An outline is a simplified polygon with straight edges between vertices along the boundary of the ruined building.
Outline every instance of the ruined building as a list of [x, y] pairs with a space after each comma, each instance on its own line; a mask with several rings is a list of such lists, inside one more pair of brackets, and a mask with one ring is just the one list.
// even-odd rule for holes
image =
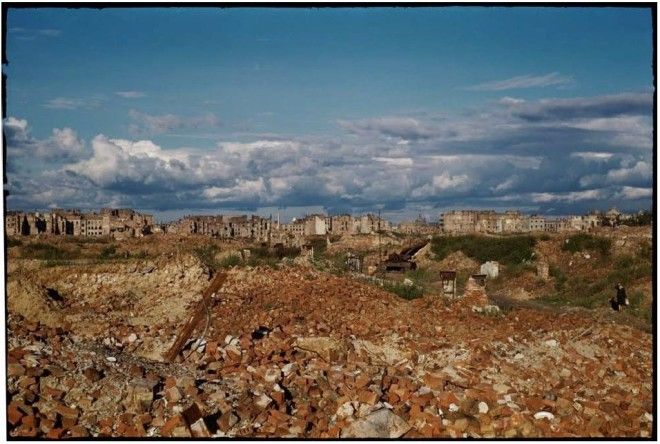
[[224, 239], [243, 238], [248, 238], [265, 242], [270, 240], [272, 224], [272, 219], [255, 216], [233, 216], [219, 215], [217, 216], [187, 216], [172, 224], [168, 227], [167, 232], [187, 235], [188, 234], [201, 234]]
[[75, 209], [69, 210], [55, 209], [48, 212], [20, 212], [14, 211], [8, 212], [5, 218], [5, 231], [8, 236], [55, 235], [61, 235], [95, 237], [101, 236], [128, 237], [140, 236], [150, 233], [154, 223], [153, 216], [139, 213], [129, 209], [114, 210], [110, 209], [102, 209], [100, 213], [91, 212], [85, 213]]
[[454, 210], [441, 215], [440, 222], [443, 232], [451, 234], [486, 233], [516, 233], [542, 231], [547, 232], [576, 231], [587, 231], [600, 225], [600, 218], [594, 214], [552, 219], [536, 215], [528, 216], [516, 211], [507, 211], [503, 213], [498, 213], [492, 210], [481, 211], [477, 210]]

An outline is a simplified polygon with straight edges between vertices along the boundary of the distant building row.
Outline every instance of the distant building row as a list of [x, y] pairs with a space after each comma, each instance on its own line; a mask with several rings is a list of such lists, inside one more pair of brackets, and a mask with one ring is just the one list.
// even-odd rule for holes
[[391, 229], [390, 223], [371, 214], [355, 217], [348, 215], [330, 216], [316, 214], [297, 219], [288, 224], [275, 221], [271, 217], [267, 218], [256, 216], [228, 216], [224, 215], [210, 216], [187, 216], [166, 226], [166, 232], [182, 234], [199, 234], [222, 238], [248, 238], [261, 241], [270, 241], [290, 234], [295, 237], [334, 234], [342, 235], [347, 234], [374, 233], [380, 230], [387, 231]]
[[198, 234], [227, 239], [240, 238], [248, 238], [263, 241], [268, 241], [272, 227], [272, 222], [271, 218], [265, 218], [257, 216], [234, 216], [218, 215], [216, 216], [186, 216], [181, 219], [166, 226], [166, 232], [186, 235], [193, 234]]
[[368, 214], [356, 217], [346, 214], [342, 215], [330, 216], [319, 214], [305, 216], [305, 218], [294, 220], [289, 224], [282, 224], [275, 227], [278, 229], [295, 234], [310, 236], [311, 235], [324, 235], [328, 234], [339, 235], [347, 235], [375, 233], [379, 231], [390, 231], [391, 227], [390, 222], [372, 214]]
[[154, 220], [152, 215], [142, 214], [130, 209], [112, 209], [104, 208], [98, 213], [92, 212], [84, 213], [77, 210], [54, 210], [42, 213], [38, 212], [23, 212], [9, 211], [5, 217], [5, 233], [9, 236], [28, 236], [41, 234], [52, 235], [89, 236], [93, 237], [102, 236], [112, 236], [117, 238], [126, 237], [137, 237], [151, 233], [154, 229]]
[[563, 218], [552, 219], [534, 215], [528, 216], [516, 211], [507, 211], [501, 214], [491, 210], [486, 211], [468, 210], [457, 210], [442, 214], [440, 218], [440, 225], [444, 233], [516, 233], [542, 231], [549, 232], [572, 231], [586, 231], [602, 225], [603, 216], [599, 214], [592, 214], [580, 216], [571, 216]]

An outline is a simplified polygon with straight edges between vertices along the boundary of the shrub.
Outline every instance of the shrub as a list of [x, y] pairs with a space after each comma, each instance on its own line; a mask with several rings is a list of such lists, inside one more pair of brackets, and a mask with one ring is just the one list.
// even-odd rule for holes
[[492, 261], [497, 261], [507, 265], [519, 264], [532, 259], [533, 249], [536, 242], [536, 238], [532, 236], [522, 236], [490, 237], [474, 235], [463, 235], [465, 236], [447, 237], [436, 237], [432, 239], [432, 250], [438, 260], [442, 260], [451, 253], [457, 251], [461, 251], [468, 256], [473, 258], [481, 262]]
[[19, 239], [10, 238], [6, 238], [6, 242], [5, 243], [7, 248], [9, 248], [23, 245], [23, 242]]
[[591, 251], [599, 251], [603, 256], [607, 256], [610, 254], [611, 246], [611, 239], [600, 237], [584, 233], [580, 233], [570, 236], [562, 245], [562, 250], [572, 252], [580, 252], [588, 250]]
[[65, 260], [74, 258], [75, 254], [52, 245], [39, 242], [35, 242], [22, 246], [22, 254], [24, 258], [39, 259], [49, 261]]
[[111, 245], [107, 247], [104, 247], [99, 255], [99, 258], [103, 260], [109, 259], [113, 258], [116, 254], [117, 249], [116, 245]]
[[240, 256], [233, 254], [232, 254], [225, 257], [217, 263], [217, 268], [228, 268], [239, 265], [242, 261]]
[[391, 292], [404, 299], [409, 300], [415, 299], [421, 297], [424, 293], [424, 289], [418, 286], [414, 285], [404, 285], [403, 283], [393, 282], [386, 281], [383, 285], [383, 288], [387, 291]]
[[557, 266], [551, 265], [549, 268], [549, 275], [555, 279], [555, 290], [561, 291], [564, 287], [567, 280], [566, 274]]
[[216, 271], [220, 266], [216, 259], [216, 256], [220, 249], [217, 245], [211, 244], [205, 246], [196, 248], [193, 250], [193, 254], [207, 267], [212, 271]]

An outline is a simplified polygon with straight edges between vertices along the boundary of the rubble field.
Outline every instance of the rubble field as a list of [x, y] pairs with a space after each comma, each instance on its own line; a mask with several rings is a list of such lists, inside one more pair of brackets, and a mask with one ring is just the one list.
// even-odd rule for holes
[[586, 310], [549, 312], [523, 308], [497, 310], [480, 287], [468, 284], [465, 296], [452, 303], [432, 294], [409, 302], [374, 285], [300, 266], [235, 267], [227, 271], [227, 281], [213, 299], [188, 344], [173, 363], [162, 358], [201, 300], [213, 274], [193, 255], [163, 256], [151, 259], [91, 265], [42, 267], [33, 261], [12, 258], [7, 284], [8, 311], [7, 418], [10, 437], [78, 438], [83, 437], [237, 437], [376, 438], [652, 437], [654, 420], [652, 338], [649, 333], [605, 320]]

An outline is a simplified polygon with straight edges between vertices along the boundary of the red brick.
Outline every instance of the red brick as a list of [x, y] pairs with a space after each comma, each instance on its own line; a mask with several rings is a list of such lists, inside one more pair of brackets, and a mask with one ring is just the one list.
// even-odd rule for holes
[[51, 439], [60, 439], [66, 434], [66, 430], [62, 428], [53, 428], [46, 434], [46, 438]]
[[18, 408], [14, 403], [10, 403], [7, 410], [7, 414], [8, 422], [14, 426], [20, 423], [24, 415]]

